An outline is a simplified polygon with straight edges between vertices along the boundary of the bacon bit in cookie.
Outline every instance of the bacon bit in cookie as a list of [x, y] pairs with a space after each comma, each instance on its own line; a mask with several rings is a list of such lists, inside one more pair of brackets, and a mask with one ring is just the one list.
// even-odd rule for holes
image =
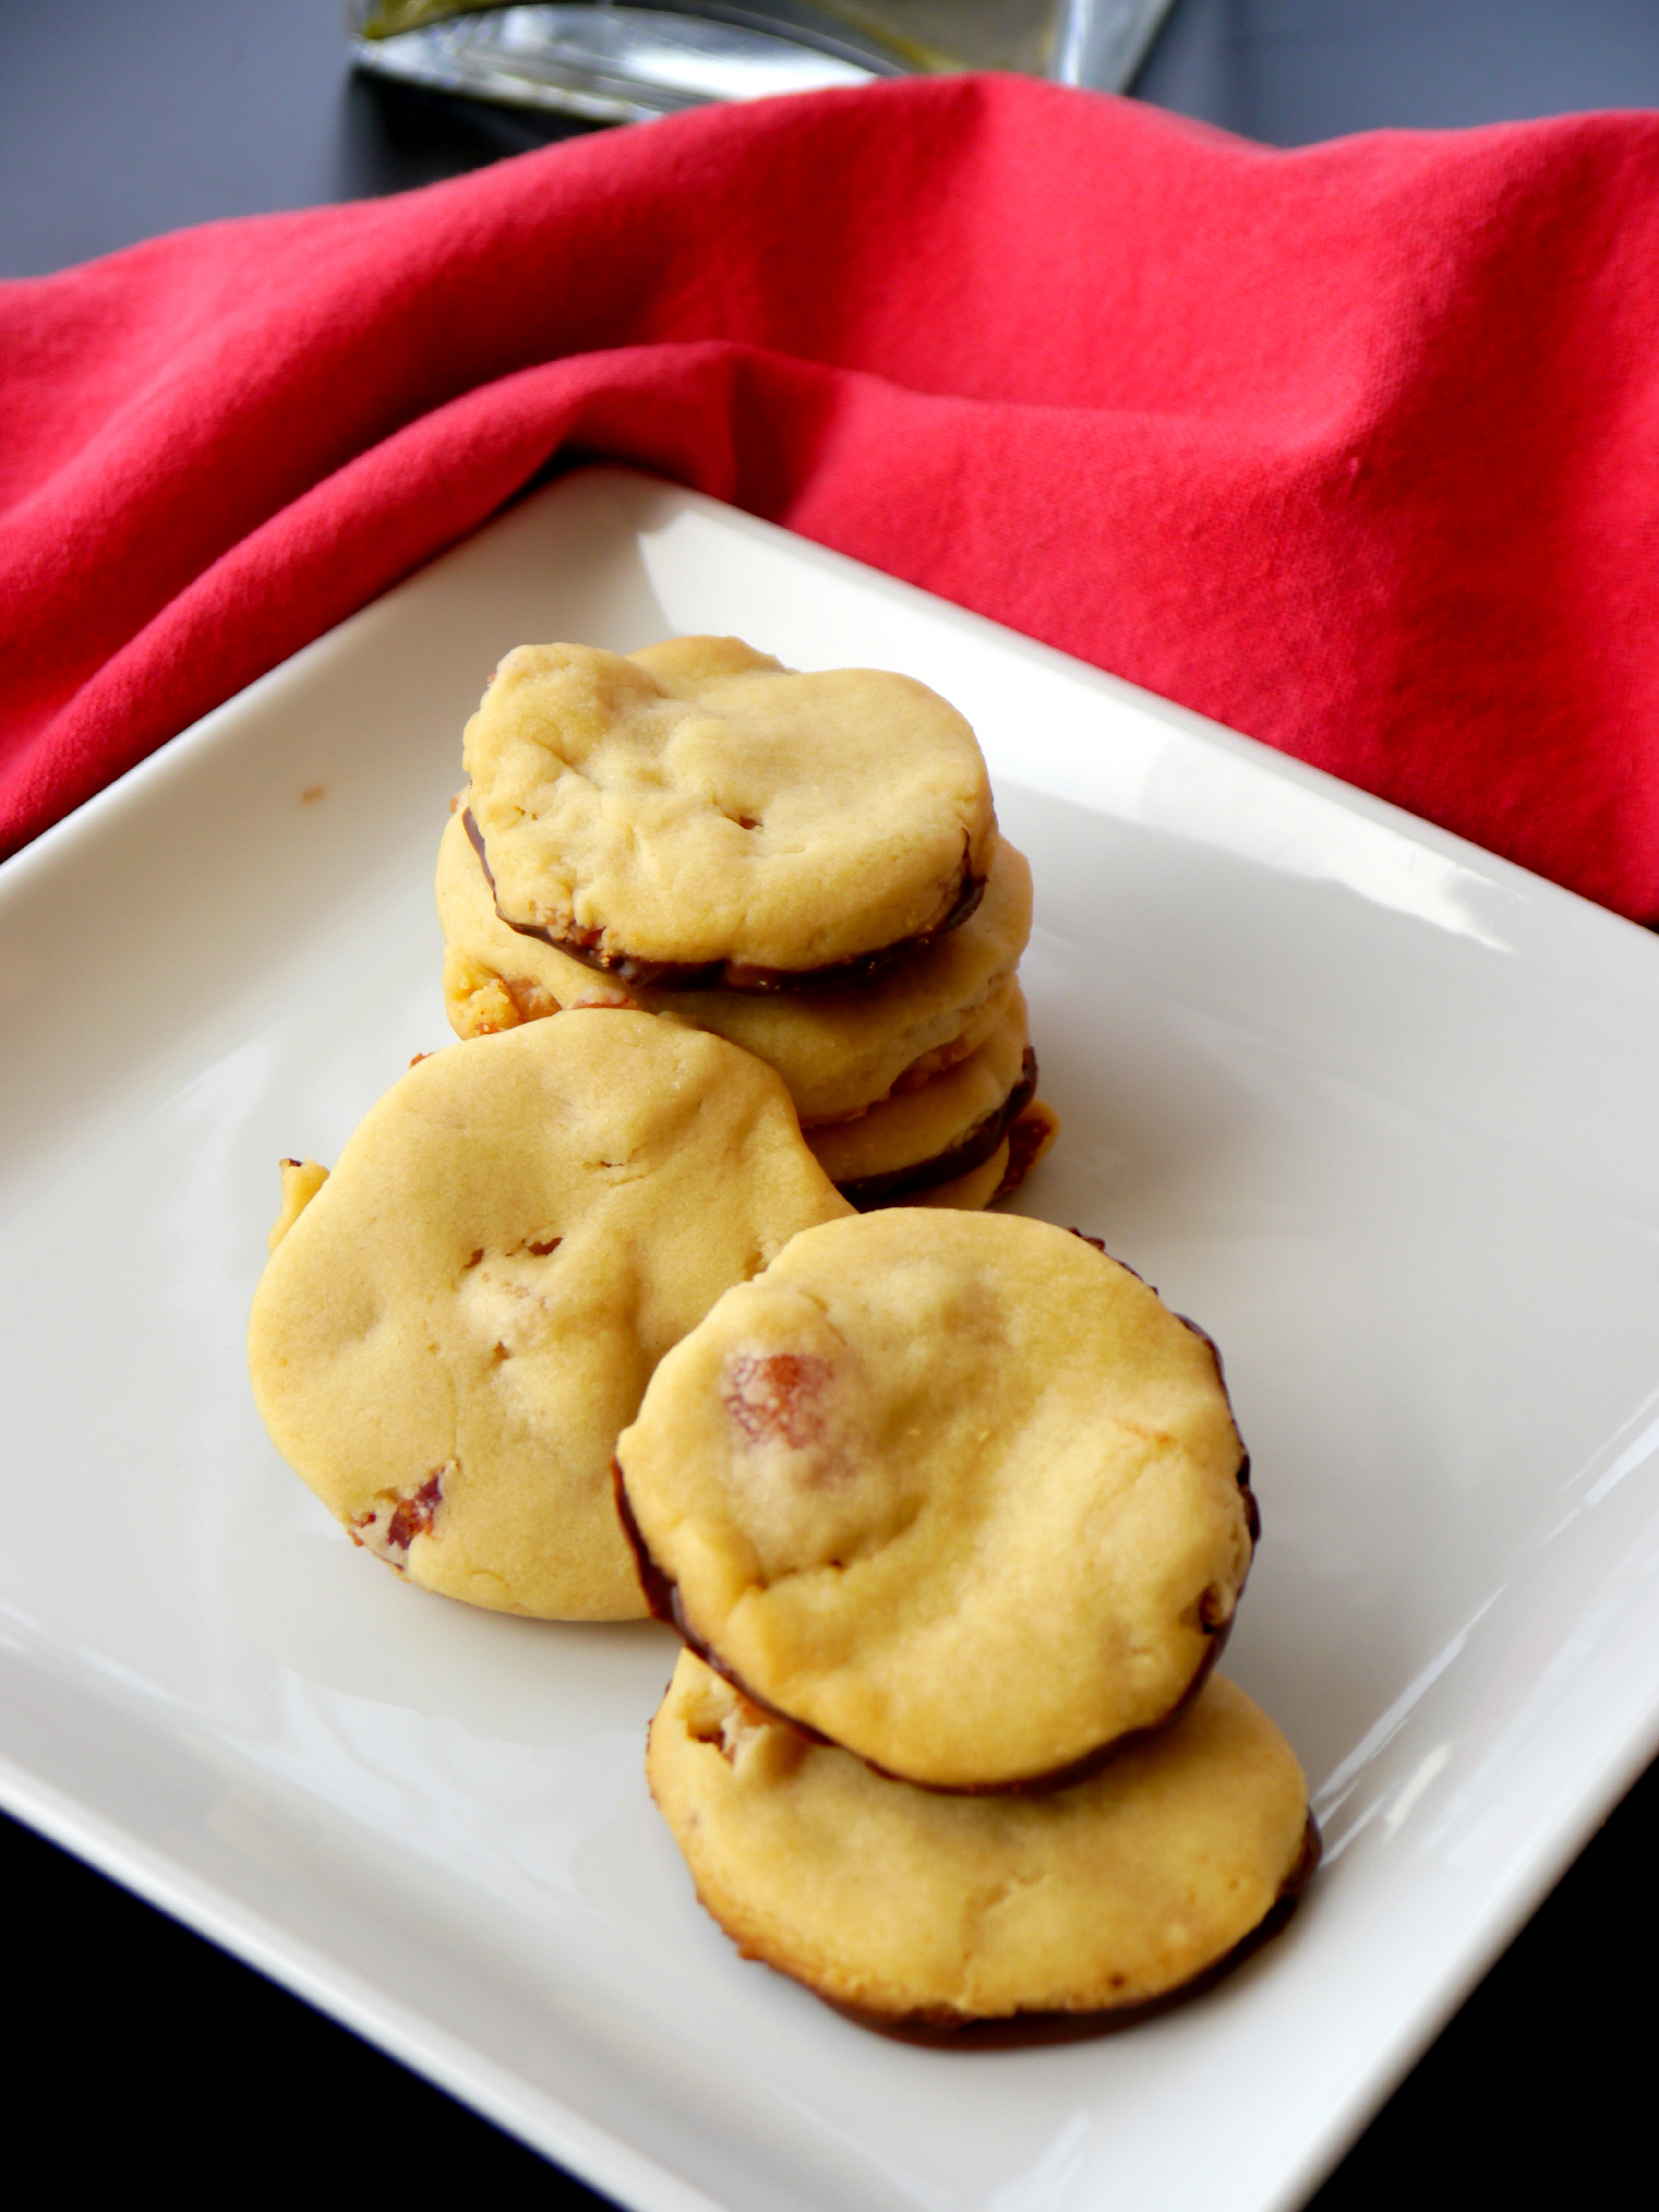
[[476, 1248], [463, 1267], [463, 1272], [467, 1272], [479, 1265], [484, 1255], [484, 1248]]
[[393, 1547], [406, 1552], [416, 1535], [431, 1533], [441, 1499], [441, 1471], [434, 1471], [413, 1495], [401, 1498], [392, 1511], [388, 1528], [388, 1540]]
[[828, 1363], [810, 1354], [777, 1353], [767, 1355], [740, 1355], [727, 1363], [727, 1380], [721, 1394], [729, 1415], [751, 1442], [759, 1443], [777, 1436], [790, 1448], [799, 1449], [822, 1437], [824, 1423], [822, 1397], [831, 1370]]
[[556, 1235], [544, 1241], [527, 1241], [524, 1248], [529, 1253], [537, 1256], [547, 1256], [556, 1250], [562, 1242], [562, 1238]]
[[401, 1571], [416, 1536], [432, 1534], [442, 1501], [442, 1479], [454, 1471], [457, 1463], [452, 1459], [435, 1468], [415, 1491], [403, 1493], [389, 1489], [377, 1492], [377, 1504], [368, 1512], [352, 1516], [346, 1526], [353, 1541], [373, 1551]]
[[433, 1055], [429, 1053], [422, 1052], [416, 1052], [410, 1059], [408, 1065], [411, 1069]]

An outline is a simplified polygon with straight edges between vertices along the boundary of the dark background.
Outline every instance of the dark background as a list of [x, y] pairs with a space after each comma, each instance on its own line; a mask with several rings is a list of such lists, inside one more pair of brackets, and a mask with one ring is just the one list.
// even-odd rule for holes
[[[404, 190], [589, 127], [451, 100], [350, 73], [344, 64], [343, 0], [0, 0], [0, 276], [42, 273], [191, 222]], [[1600, 107], [1659, 105], [1659, 0], [1178, 0], [1133, 88], [1137, 96], [1259, 139], [1286, 146], [1376, 127], [1450, 127]]]
[[[19, 2051], [9, 2069], [9, 2162], [18, 2173], [40, 2161], [59, 2189], [128, 2187], [146, 2179], [190, 2196], [254, 2175], [272, 2190], [517, 2191], [574, 2208], [602, 2201], [345, 2031], [14, 1823], [0, 1820], [10, 2016]], [[586, 127], [447, 100], [349, 73], [337, 0], [0, 0], [0, 276], [40, 274], [187, 223], [402, 190], [477, 167]], [[1649, 2168], [1644, 1989], [1659, 1960], [1644, 1883], [1659, 1837], [1659, 1769], [1646, 1776], [1315, 2199], [1317, 2211], [1534, 2201], [1559, 2188], [1593, 2197]], [[1659, 106], [1659, 0], [1180, 0], [1133, 88], [1136, 97], [1284, 146], [1376, 127], [1452, 127], [1601, 107]]]

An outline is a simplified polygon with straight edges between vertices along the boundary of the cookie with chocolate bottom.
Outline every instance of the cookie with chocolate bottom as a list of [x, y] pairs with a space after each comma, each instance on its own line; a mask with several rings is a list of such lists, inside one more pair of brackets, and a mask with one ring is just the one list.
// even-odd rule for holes
[[619, 1481], [655, 1609], [758, 1704], [897, 1778], [948, 1791], [1048, 1787], [1084, 1771], [1126, 1736], [1161, 1726], [1196, 1689], [1224, 1641], [1251, 1560], [1255, 1521], [1245, 1457], [1211, 1340], [1168, 1310], [1140, 1279], [1067, 1230], [1007, 1214], [895, 1208], [828, 1224], [796, 1237], [761, 1276], [729, 1291], [662, 1364], [617, 1448]]
[[986, 880], [995, 833], [988, 775], [970, 727], [950, 704], [910, 677], [870, 670], [797, 672], [734, 639], [686, 636], [627, 656], [574, 644], [518, 647], [502, 659], [465, 736], [471, 817], [501, 918], [587, 966], [657, 988], [797, 989], [822, 981], [854, 981], [960, 925], [974, 909]]
[[578, 1012], [422, 1059], [370, 1112], [326, 1178], [313, 1164], [285, 1168], [283, 1220], [253, 1304], [248, 1348], [256, 1401], [277, 1449], [360, 1542], [421, 1586], [495, 1609], [561, 1619], [636, 1618], [647, 1610], [615, 1509], [609, 1468], [617, 1432], [632, 1419], [655, 1362], [731, 1285], [759, 1270], [796, 1231], [848, 1211], [801, 1141], [792, 1103], [771, 1070], [720, 1039], [630, 1012]]
[[439, 918], [447, 943], [442, 985], [450, 1025], [463, 1037], [495, 1033], [570, 1006], [610, 1003], [653, 1012], [726, 1037], [778, 1070], [807, 1126], [855, 1116], [896, 1092], [926, 1082], [975, 1052], [1007, 1014], [1018, 961], [1030, 933], [1032, 905], [1031, 872], [1024, 855], [1000, 837], [994, 846], [983, 899], [967, 922], [858, 988], [772, 994], [654, 990], [596, 973], [555, 947], [513, 931], [500, 920], [462, 818], [464, 808], [451, 816], [440, 842], [435, 888]]
[[979, 1210], [1016, 1194], [1053, 1144], [1059, 1130], [1058, 1117], [1040, 1100], [1033, 1099], [1013, 1119], [996, 1151], [979, 1165], [949, 1180], [929, 1184], [907, 1195], [901, 1202], [912, 1206]]
[[926, 1083], [893, 1094], [858, 1117], [808, 1130], [808, 1145], [838, 1188], [859, 1209], [906, 1202], [908, 1196], [969, 1175], [1002, 1146], [1012, 1122], [1030, 1102], [1036, 1085], [1036, 1061], [1030, 1047], [1026, 1003], [1016, 985], [1006, 1011], [976, 1052]]
[[653, 1794], [691, 1871], [700, 1900], [748, 1958], [763, 1960], [873, 2025], [945, 2038], [995, 2021], [1099, 2031], [1183, 1990], [1206, 1984], [1292, 1905], [1318, 1854], [1302, 1770], [1279, 1729], [1236, 1686], [1213, 1676], [1183, 1716], [1076, 1786], [1041, 1796], [946, 1796], [880, 1777], [842, 1750], [814, 1745], [763, 1713], [690, 1652], [684, 1654], [648, 1737], [647, 1771]]
[[960, 1176], [931, 1185], [912, 1194], [904, 1201], [914, 1207], [978, 1210], [988, 1206], [1001, 1194], [1010, 1156], [1009, 1140], [1006, 1137], [996, 1151], [986, 1162]]

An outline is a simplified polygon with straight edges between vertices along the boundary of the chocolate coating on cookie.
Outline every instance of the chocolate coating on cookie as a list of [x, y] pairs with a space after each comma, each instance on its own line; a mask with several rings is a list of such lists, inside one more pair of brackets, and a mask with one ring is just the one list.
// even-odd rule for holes
[[988, 1159], [1004, 1141], [1012, 1126], [1035, 1095], [1038, 1073], [1036, 1054], [1029, 1046], [1024, 1050], [1020, 1077], [1005, 1100], [950, 1150], [927, 1159], [883, 1173], [836, 1182], [843, 1196], [860, 1212], [902, 1202], [906, 1196], [963, 1176]]
[[701, 1900], [748, 1957], [763, 1960], [865, 2023], [920, 2040], [1050, 2039], [1146, 2018], [1148, 2008], [1207, 1985], [1282, 1921], [1317, 1858], [1303, 1771], [1278, 1729], [1235, 1685], [1216, 1677], [1182, 1717], [1076, 1787], [1041, 1797], [949, 1797], [882, 1778], [841, 1751], [811, 1745], [767, 1717], [687, 1652], [651, 1729], [647, 1765], [653, 1793], [690, 1865]]
[[463, 811], [463, 823], [488, 880], [498, 917], [511, 929], [560, 951], [589, 969], [627, 983], [662, 991], [729, 990], [756, 993], [843, 989], [860, 987], [896, 961], [913, 956], [966, 921], [981, 903], [988, 878], [973, 872], [970, 855], [964, 852], [957, 896], [937, 927], [877, 949], [813, 969], [768, 968], [725, 958], [697, 963], [647, 959], [605, 945], [601, 930], [571, 926], [563, 930], [518, 919], [502, 909], [484, 840], [470, 807]]
[[[974, 1051], [921, 1084], [907, 1085], [861, 1115], [805, 1130], [807, 1142], [824, 1170], [854, 1204], [897, 1203], [906, 1188], [920, 1191], [949, 1182], [964, 1186], [1003, 1145], [1012, 1098], [1030, 1073], [1029, 1017], [1023, 995], [1015, 982], [988, 1034]], [[977, 1177], [975, 1197], [958, 1201], [984, 1205], [1001, 1176]]]
[[1015, 1217], [891, 1208], [799, 1237], [763, 1276], [730, 1293], [664, 1363], [617, 1453], [633, 1520], [684, 1635], [759, 1703], [892, 1776], [947, 1792], [1046, 1786], [1085, 1769], [1121, 1738], [1166, 1722], [1212, 1662], [1242, 1591], [1252, 1553], [1239, 1439], [1212, 1350], [1135, 1276], [1060, 1229]]
[[805, 1126], [839, 1122], [933, 1079], [974, 1054], [1009, 1018], [1017, 963], [1028, 939], [1031, 914], [1031, 876], [1024, 857], [1000, 837], [994, 841], [984, 897], [966, 922], [858, 988], [769, 994], [719, 991], [657, 991], [599, 974], [552, 946], [511, 930], [500, 918], [483, 871], [458, 812], [447, 823], [439, 848], [436, 903], [447, 944], [443, 990], [451, 1025], [464, 1037], [495, 1033], [572, 1006], [603, 1003], [634, 1006], [725, 1036], [778, 1070]]
[[899, 2041], [934, 2049], [970, 2051], [1026, 2049], [1091, 2039], [1127, 2031], [1188, 2002], [1217, 1986], [1287, 1927], [1322, 1857], [1322, 1839], [1312, 1812], [1307, 1814], [1301, 1849], [1274, 1901], [1261, 1922], [1220, 1959], [1161, 1995], [1134, 2003], [1087, 2011], [1022, 2010], [1003, 2017], [965, 2018], [942, 2007], [907, 2014], [886, 2014], [853, 2004], [825, 2000], [853, 2023]]
[[[688, 1650], [760, 1714], [810, 1743], [841, 1749], [830, 1736], [769, 1703], [701, 1638], [681, 1604], [678, 1585], [663, 1572], [652, 1556], [633, 1514], [620, 1462], [612, 1460], [611, 1474], [616, 1506], [651, 1618], [675, 1630]], [[1201, 1694], [1231, 1635], [1231, 1619], [1215, 1631], [1194, 1674], [1175, 1707], [1153, 1726], [1128, 1731], [1062, 1767], [997, 1784], [916, 1784], [939, 1795], [963, 1796], [1038, 1796], [1069, 1789], [1097, 1775], [1111, 1760], [1176, 1722]], [[907, 1783], [872, 1758], [861, 1762], [883, 1779]]]
[[995, 836], [988, 778], [971, 730], [952, 707], [912, 678], [871, 670], [796, 672], [733, 639], [682, 638], [626, 656], [574, 645], [520, 647], [505, 657], [465, 734], [472, 816], [501, 919], [602, 973], [657, 990], [845, 988], [962, 924], [978, 902]]

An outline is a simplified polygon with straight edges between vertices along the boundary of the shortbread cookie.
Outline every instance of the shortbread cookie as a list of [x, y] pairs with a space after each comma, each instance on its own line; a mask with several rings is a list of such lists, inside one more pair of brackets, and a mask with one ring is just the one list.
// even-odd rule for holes
[[255, 1397], [277, 1448], [359, 1540], [423, 1587], [505, 1611], [564, 1618], [628, 1618], [647, 1610], [612, 1499], [611, 1455], [659, 1357], [696, 1322], [725, 1288], [760, 1269], [794, 1232], [848, 1211], [803, 1145], [787, 1097], [772, 1071], [717, 1038], [629, 1012], [578, 1012], [425, 1057], [373, 1109], [301, 1209], [295, 1170], [285, 1176], [285, 1224], [254, 1300], [249, 1347]]
[[808, 1145], [838, 1188], [859, 1209], [903, 1202], [907, 1195], [970, 1174], [1002, 1146], [1012, 1122], [1032, 1099], [1037, 1067], [1030, 1043], [1027, 1008], [1016, 985], [1006, 1011], [974, 1054], [923, 1084], [896, 1093], [858, 1117], [809, 1130]]
[[1238, 1688], [1216, 1676], [1175, 1723], [1123, 1751], [1087, 1781], [1042, 1796], [948, 1796], [882, 1778], [842, 1750], [813, 1745], [757, 1709], [687, 1651], [649, 1731], [647, 1766], [651, 1790], [691, 1870], [701, 1901], [749, 1958], [761, 1960], [878, 2024], [947, 2031], [1023, 2015], [1069, 2014], [1074, 2027], [1110, 2027], [1123, 2014], [1210, 1980], [1291, 1905], [1318, 1855], [1302, 1770], [1278, 1729]]
[[552, 947], [508, 929], [500, 920], [459, 813], [451, 817], [441, 842], [436, 884], [438, 912], [447, 945], [442, 983], [451, 1025], [464, 1037], [492, 1033], [573, 1005], [611, 1004], [639, 1006], [720, 1034], [777, 1068], [807, 1125], [855, 1115], [902, 1086], [921, 1083], [975, 1051], [1008, 1011], [1014, 974], [1031, 928], [1031, 878], [1024, 856], [1002, 839], [996, 842], [983, 900], [966, 923], [859, 988], [777, 994], [648, 990], [598, 975]]
[[988, 776], [970, 727], [954, 708], [912, 678], [865, 669], [799, 673], [731, 638], [686, 637], [625, 656], [574, 644], [519, 647], [503, 659], [465, 737], [471, 812], [502, 919], [592, 967], [658, 988], [792, 988], [830, 973], [849, 980], [961, 923], [978, 900], [995, 832]]
[[660, 1367], [617, 1450], [623, 1501], [645, 1555], [653, 1606], [757, 1701], [899, 1778], [948, 1790], [1030, 1786], [1076, 1774], [1123, 1735], [1162, 1724], [1203, 1676], [1224, 1638], [1251, 1559], [1255, 1519], [1245, 1458], [1210, 1339], [1169, 1311], [1140, 1279], [1070, 1231], [1008, 1214], [896, 1208], [829, 1224], [796, 1237], [761, 1277], [731, 1290]]

